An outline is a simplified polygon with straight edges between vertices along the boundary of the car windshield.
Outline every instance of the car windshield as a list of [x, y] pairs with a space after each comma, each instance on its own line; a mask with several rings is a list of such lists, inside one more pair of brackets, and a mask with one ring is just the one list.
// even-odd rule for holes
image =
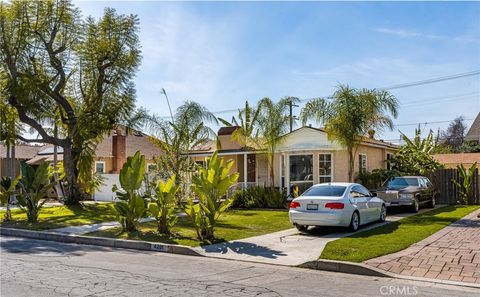
[[390, 188], [394, 188], [399, 189], [404, 188], [410, 186], [419, 186], [418, 179], [416, 178], [406, 178], [398, 177], [389, 181], [387, 185]]
[[311, 187], [301, 195], [304, 196], [320, 196], [335, 197], [339, 197], [343, 195], [345, 191], [346, 187], [344, 186], [332, 186], [329, 185], [325, 186], [317, 186]]

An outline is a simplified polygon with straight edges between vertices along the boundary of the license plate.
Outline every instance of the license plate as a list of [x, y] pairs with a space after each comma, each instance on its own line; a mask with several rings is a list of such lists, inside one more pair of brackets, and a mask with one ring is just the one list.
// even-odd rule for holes
[[318, 204], [307, 204], [307, 210], [318, 210]]

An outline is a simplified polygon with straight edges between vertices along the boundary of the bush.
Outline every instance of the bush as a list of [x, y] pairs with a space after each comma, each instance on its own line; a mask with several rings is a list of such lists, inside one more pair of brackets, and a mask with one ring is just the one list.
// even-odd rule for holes
[[20, 193], [17, 197], [17, 202], [20, 209], [27, 214], [28, 223], [37, 223], [39, 212], [47, 200], [48, 191], [54, 186], [54, 182], [51, 182], [48, 176], [48, 163], [41, 164], [36, 170], [26, 163], [21, 163], [21, 178], [19, 182], [20, 188], [21, 189]]
[[165, 183], [161, 180], [151, 186], [154, 188], [154, 193], [152, 201], [148, 204], [148, 208], [151, 214], [153, 215], [157, 222], [157, 229], [160, 234], [170, 234], [171, 228], [175, 225], [178, 220], [178, 218], [175, 212], [176, 201], [176, 194], [180, 186], [175, 185], [175, 175], [168, 179]]
[[277, 209], [286, 207], [286, 195], [276, 190], [269, 187], [257, 186], [253, 186], [255, 187], [250, 187], [244, 190], [238, 190], [233, 193], [232, 197], [234, 200], [232, 207], [239, 208], [273, 208]]
[[128, 157], [126, 162], [120, 172], [119, 181], [120, 179], [121, 190], [115, 184], [111, 190], [116, 193], [118, 200], [114, 206], [118, 220], [122, 226], [122, 231], [136, 231], [139, 219], [146, 216], [147, 208], [147, 203], [144, 197], [140, 193], [140, 189], [142, 184], [145, 171], [145, 157], [137, 151], [133, 157]]
[[193, 199], [189, 198], [185, 207], [185, 213], [193, 220], [197, 234], [198, 240], [213, 240], [215, 227], [218, 219], [222, 213], [226, 211], [231, 206], [233, 198], [222, 200], [230, 187], [235, 184], [238, 178], [238, 173], [229, 174], [233, 165], [233, 160], [229, 160], [224, 164], [224, 158], [219, 157], [216, 151], [211, 158], [207, 158], [206, 167], [197, 165], [197, 173], [192, 176], [191, 190], [198, 196], [198, 203], [194, 204]]
[[374, 190], [381, 187], [385, 181], [393, 177], [400, 176], [400, 172], [393, 170], [375, 169], [370, 172], [364, 172], [360, 173], [357, 177], [356, 182], [361, 184], [370, 190]]

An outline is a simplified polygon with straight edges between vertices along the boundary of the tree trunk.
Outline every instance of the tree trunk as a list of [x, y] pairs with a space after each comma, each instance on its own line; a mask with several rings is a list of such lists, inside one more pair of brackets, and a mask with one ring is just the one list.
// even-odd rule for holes
[[270, 158], [269, 164], [270, 170], [270, 186], [273, 191], [274, 187], [274, 154], [272, 154]]
[[66, 185], [64, 189], [65, 203], [67, 205], [74, 205], [79, 203], [81, 197], [81, 193], [78, 187], [77, 181], [78, 173], [77, 164], [79, 159], [80, 153], [73, 150], [70, 143], [63, 147], [63, 161], [65, 176]]
[[350, 147], [346, 150], [348, 151], [349, 159], [349, 167], [348, 176], [349, 182], [353, 182], [354, 166], [354, 160], [353, 149], [354, 148]]

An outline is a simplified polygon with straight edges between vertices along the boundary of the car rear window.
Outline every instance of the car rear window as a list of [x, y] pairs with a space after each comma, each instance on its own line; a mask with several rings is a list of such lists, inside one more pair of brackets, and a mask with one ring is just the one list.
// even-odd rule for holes
[[310, 188], [301, 195], [304, 196], [320, 196], [335, 197], [339, 197], [343, 195], [347, 187], [343, 186], [315, 186]]
[[405, 178], [397, 177], [388, 182], [388, 187], [397, 188], [402, 188], [410, 186], [419, 186], [418, 179], [416, 178]]

